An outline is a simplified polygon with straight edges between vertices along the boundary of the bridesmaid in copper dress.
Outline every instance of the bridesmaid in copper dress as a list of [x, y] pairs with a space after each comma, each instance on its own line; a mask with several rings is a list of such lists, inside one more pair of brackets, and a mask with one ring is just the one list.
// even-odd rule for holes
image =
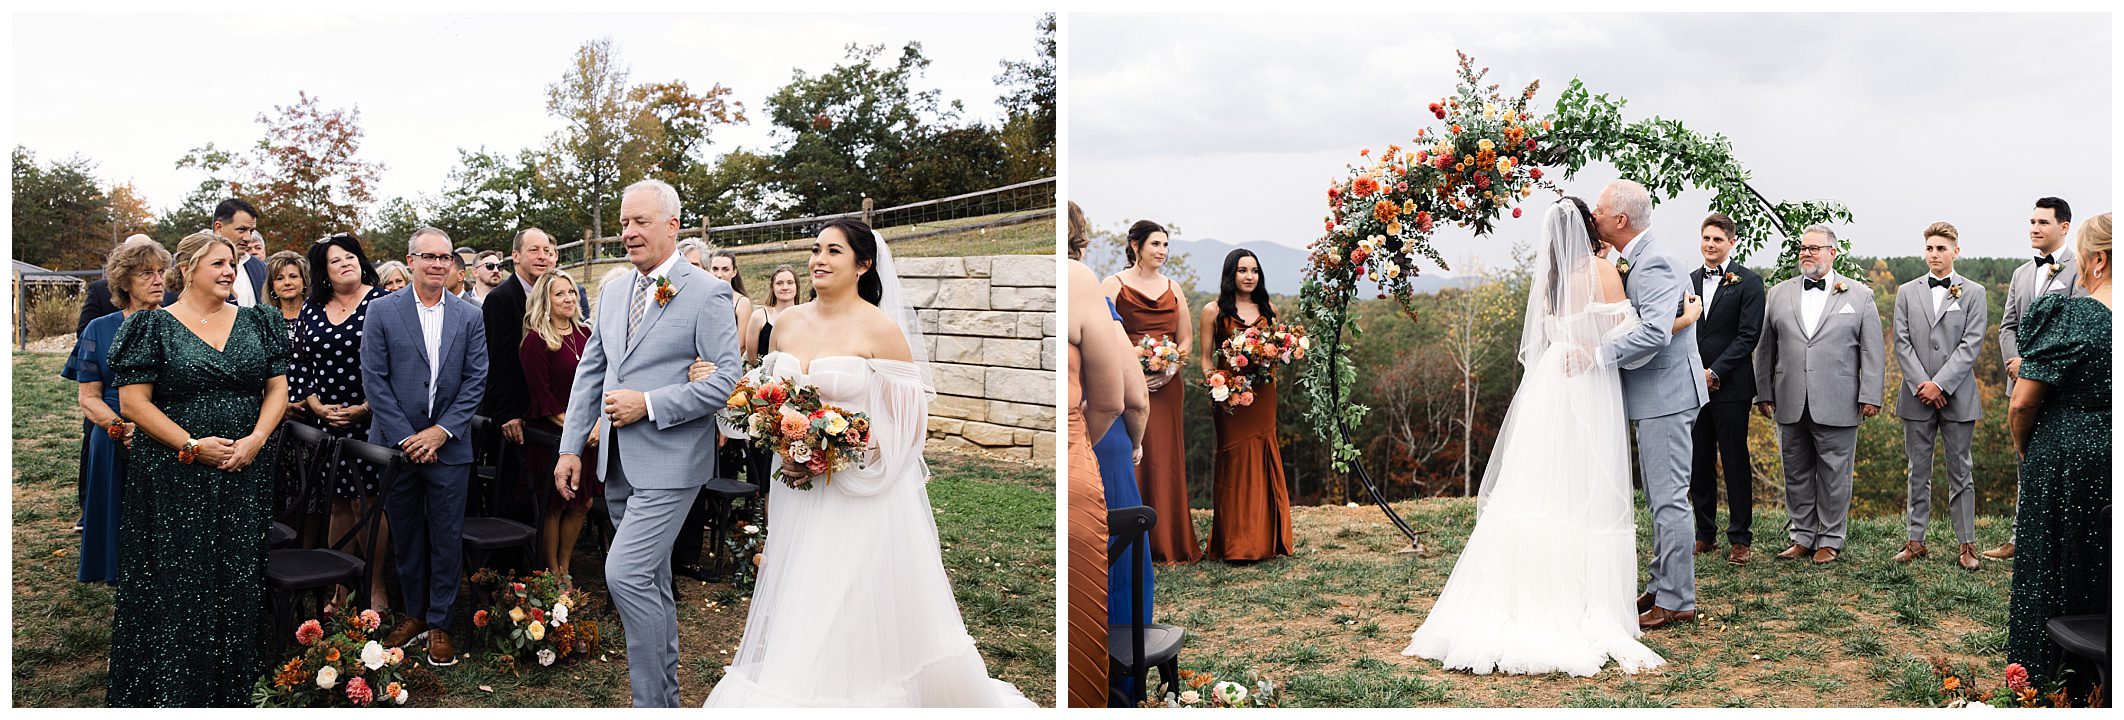
[[[1253, 403], [1232, 410], [1212, 409], [1217, 441], [1214, 457], [1213, 503], [1214, 513], [1208, 556], [1228, 561], [1253, 561], [1291, 554], [1294, 543], [1288, 496], [1277, 439], [1277, 408], [1276, 385], [1255, 381]], [[1209, 338], [1200, 357], [1205, 374], [1219, 366], [1217, 349], [1232, 335], [1250, 326], [1268, 327], [1274, 324], [1276, 315], [1263, 284], [1258, 258], [1249, 250], [1237, 249], [1227, 255], [1222, 268], [1219, 300], [1200, 311], [1201, 332]]]
[[1107, 638], [1108, 533], [1104, 489], [1091, 438], [1104, 435], [1123, 409], [1125, 373], [1139, 371], [1132, 366], [1133, 356], [1109, 316], [1091, 311], [1106, 309], [1094, 286], [1097, 277], [1083, 264], [1072, 260], [1067, 267], [1070, 274], [1070, 326], [1068, 330], [1068, 437], [1067, 540], [1070, 555], [1067, 568], [1068, 707], [1107, 707], [1109, 686]]
[[[1162, 563], [1193, 563], [1202, 557], [1189, 509], [1184, 443], [1184, 384], [1171, 375], [1148, 377], [1151, 408], [1142, 440], [1143, 456], [1135, 471], [1143, 501], [1156, 511], [1159, 521], [1149, 534], [1153, 560]], [[1129, 227], [1125, 249], [1130, 267], [1105, 280], [1101, 288], [1119, 312], [1131, 343], [1138, 343], [1145, 337], [1164, 337], [1176, 343], [1183, 356], [1192, 352], [1193, 330], [1188, 322], [1188, 302], [1178, 283], [1160, 272], [1168, 257], [1168, 232], [1156, 222], [1142, 220]]]

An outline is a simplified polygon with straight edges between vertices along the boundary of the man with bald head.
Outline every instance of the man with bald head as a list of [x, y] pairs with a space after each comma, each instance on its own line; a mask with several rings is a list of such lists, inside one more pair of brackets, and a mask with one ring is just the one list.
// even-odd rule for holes
[[1638, 468], [1652, 516], [1653, 548], [1646, 589], [1637, 602], [1640, 629], [1650, 630], [1697, 619], [1693, 556], [1694, 520], [1689, 494], [1693, 455], [1692, 430], [1698, 413], [1709, 397], [1693, 325], [1675, 332], [1673, 320], [1694, 300], [1650, 231], [1652, 202], [1648, 189], [1634, 181], [1616, 180], [1605, 187], [1591, 213], [1600, 240], [1622, 252], [1624, 291], [1641, 321], [1630, 330], [1603, 343], [1595, 360], [1604, 368], [1619, 367], [1626, 416], [1636, 430]]

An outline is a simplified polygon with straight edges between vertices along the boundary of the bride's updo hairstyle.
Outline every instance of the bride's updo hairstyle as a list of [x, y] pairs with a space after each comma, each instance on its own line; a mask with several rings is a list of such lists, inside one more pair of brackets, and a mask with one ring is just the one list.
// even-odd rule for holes
[[[878, 251], [876, 235], [868, 224], [858, 219], [842, 218], [831, 222], [821, 229], [821, 235], [828, 229], [838, 229], [854, 254], [860, 272], [856, 287], [858, 296], [875, 306], [882, 302], [883, 284], [876, 268]], [[814, 299], [817, 294], [815, 287], [813, 293]]]
[[1570, 201], [1576, 208], [1580, 215], [1582, 221], [1586, 226], [1591, 247], [1596, 254], [1600, 251], [1602, 244], [1597, 229], [1597, 224], [1593, 218], [1589, 207], [1582, 199], [1575, 196], [1565, 196], [1565, 200]]

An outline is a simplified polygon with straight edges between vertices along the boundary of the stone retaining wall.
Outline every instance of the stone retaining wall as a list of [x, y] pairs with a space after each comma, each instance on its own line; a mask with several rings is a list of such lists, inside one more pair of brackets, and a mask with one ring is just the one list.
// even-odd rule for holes
[[908, 257], [895, 259], [904, 286], [922, 322], [939, 395], [932, 405], [929, 443], [932, 447], [970, 450], [1048, 465], [1055, 463], [1057, 378], [1056, 261], [1052, 256], [985, 256], [981, 257]]

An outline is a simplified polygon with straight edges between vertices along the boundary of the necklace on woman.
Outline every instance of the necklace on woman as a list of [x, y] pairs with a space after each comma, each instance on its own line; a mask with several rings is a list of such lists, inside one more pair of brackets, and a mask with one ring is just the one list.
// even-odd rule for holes
[[[208, 320], [218, 315], [220, 311], [220, 307], [227, 303], [215, 302], [216, 308], [211, 312], [204, 314], [199, 314], [197, 318], [191, 321], [194, 325], [204, 326]], [[190, 312], [196, 314], [197, 311], [187, 305], [186, 309]]]

